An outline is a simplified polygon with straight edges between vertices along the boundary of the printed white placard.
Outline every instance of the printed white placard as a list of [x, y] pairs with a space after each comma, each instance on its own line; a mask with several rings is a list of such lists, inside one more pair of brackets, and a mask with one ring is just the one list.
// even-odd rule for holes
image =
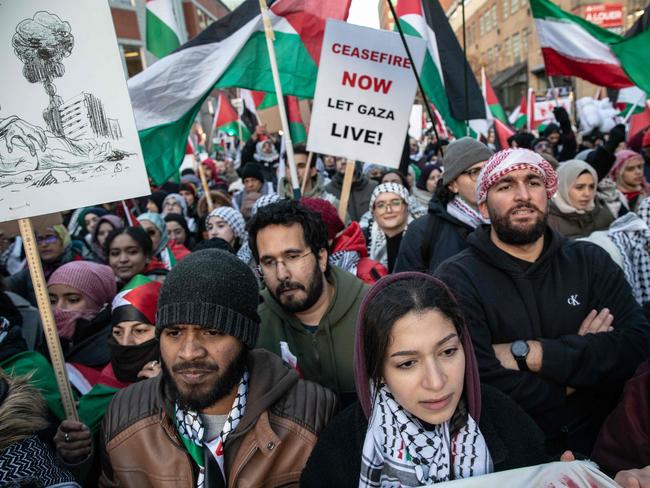
[[[408, 123], [415, 94], [416, 82], [406, 51], [397, 33], [362, 27], [335, 20], [328, 20], [323, 41], [307, 147], [310, 151], [359, 160], [391, 167], [398, 167], [404, 146]], [[406, 36], [407, 42], [418, 72], [421, 67], [426, 47], [425, 41], [416, 37]]]
[[4, 2], [0, 7], [0, 64], [3, 68], [0, 89], [0, 222], [147, 195], [150, 191], [109, 6], [107, 0], [56, 0], [23, 0]]

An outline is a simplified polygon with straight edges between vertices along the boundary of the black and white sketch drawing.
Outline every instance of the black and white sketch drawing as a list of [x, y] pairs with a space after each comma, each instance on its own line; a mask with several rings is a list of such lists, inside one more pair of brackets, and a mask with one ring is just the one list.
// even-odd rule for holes
[[[120, 148], [120, 141], [123, 136], [118, 118], [110, 118], [110, 107], [92, 93], [92, 89], [75, 93], [66, 93], [64, 89], [57, 89], [57, 81], [66, 80], [66, 60], [75, 55], [75, 37], [70, 23], [60, 18], [57, 14], [45, 11], [38, 11], [30, 18], [25, 18], [17, 24], [11, 42], [14, 54], [21, 61], [24, 83], [40, 84], [49, 98], [49, 104], [43, 107], [41, 120], [27, 120], [20, 114], [3, 112], [3, 97], [12, 97], [12, 90], [0, 90], [0, 189], [3, 193], [20, 191], [30, 187], [41, 187], [62, 183], [89, 181], [128, 170], [134, 153]], [[4, 198], [0, 194], [0, 203]]]

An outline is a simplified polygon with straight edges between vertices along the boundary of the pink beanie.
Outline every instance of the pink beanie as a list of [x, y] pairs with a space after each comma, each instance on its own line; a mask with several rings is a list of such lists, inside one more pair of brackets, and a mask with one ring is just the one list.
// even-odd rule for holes
[[67, 285], [81, 292], [89, 302], [89, 307], [98, 310], [106, 303], [111, 303], [117, 292], [116, 283], [116, 279], [112, 269], [108, 266], [88, 261], [73, 261], [63, 265], [54, 271], [48, 281], [48, 286], [58, 284]]

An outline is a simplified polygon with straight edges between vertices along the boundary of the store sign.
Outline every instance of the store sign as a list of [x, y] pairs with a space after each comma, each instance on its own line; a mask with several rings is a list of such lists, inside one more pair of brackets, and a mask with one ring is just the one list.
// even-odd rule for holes
[[618, 28], [623, 26], [623, 5], [619, 4], [593, 4], [584, 6], [584, 12], [583, 17], [588, 21], [606, 29]]

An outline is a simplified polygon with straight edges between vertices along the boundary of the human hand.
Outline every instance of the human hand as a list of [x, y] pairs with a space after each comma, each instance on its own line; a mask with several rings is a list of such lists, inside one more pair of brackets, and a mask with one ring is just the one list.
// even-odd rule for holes
[[598, 314], [596, 310], [592, 310], [583, 321], [578, 331], [578, 335], [584, 336], [591, 333], [592, 334], [603, 332], [608, 332], [613, 330], [612, 324], [614, 318], [608, 308], [604, 308]]
[[576, 459], [574, 455], [571, 450], [567, 450], [561, 455], [560, 460], [560, 461], [564, 462], [568, 462], [575, 461]]
[[260, 124], [256, 126], [255, 132], [253, 135], [254, 140], [259, 140], [261, 136], [263, 136], [262, 137], [267, 135], [267, 131], [266, 124]]
[[645, 468], [639, 469], [624, 470], [617, 473], [614, 481], [624, 488], [650, 488], [650, 466], [646, 466]]
[[144, 366], [137, 376], [140, 378], [152, 378], [158, 376], [161, 372], [161, 366], [159, 361], [150, 361]]
[[44, 152], [47, 145], [47, 139], [44, 130], [21, 119], [17, 119], [7, 126], [4, 133], [5, 141], [8, 152], [13, 152], [14, 142], [20, 142], [27, 147], [32, 156], [36, 156], [36, 144]]
[[511, 343], [504, 343], [500, 344], [493, 344], [492, 346], [494, 350], [495, 355], [503, 367], [507, 369], [515, 370], [519, 370], [515, 359], [511, 351]]
[[92, 450], [92, 434], [86, 425], [78, 421], [70, 420], [64, 420], [59, 426], [54, 437], [56, 448], [61, 458], [66, 462], [72, 464], [82, 461], [88, 457]]

